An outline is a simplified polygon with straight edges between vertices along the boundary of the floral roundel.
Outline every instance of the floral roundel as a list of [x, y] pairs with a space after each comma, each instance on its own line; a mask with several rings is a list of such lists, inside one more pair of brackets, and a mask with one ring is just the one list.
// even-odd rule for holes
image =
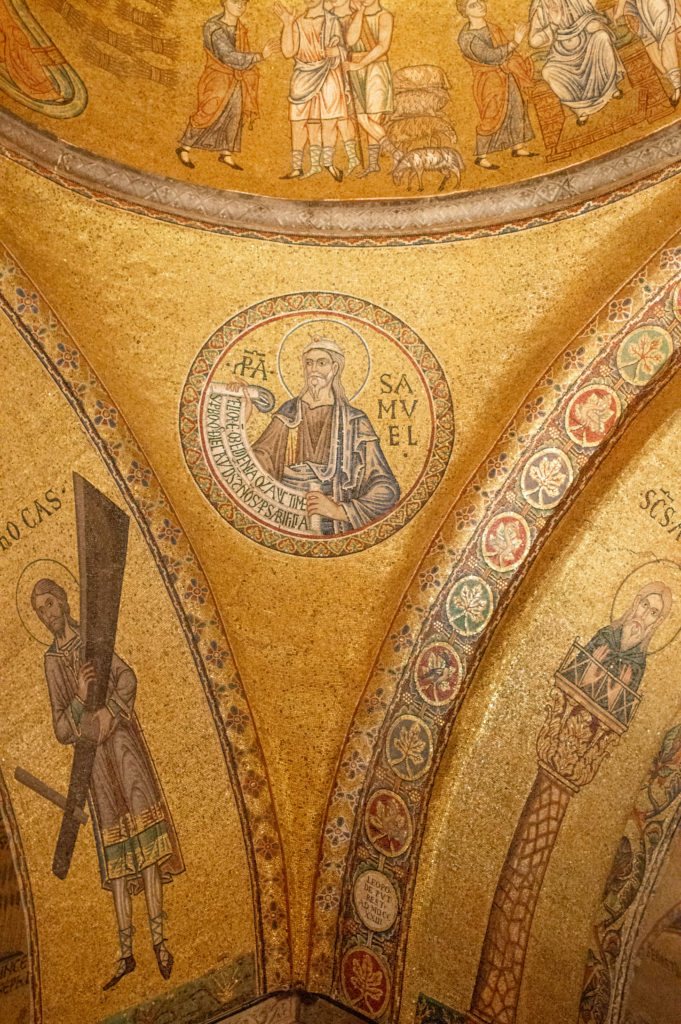
[[500, 573], [513, 571], [523, 562], [529, 551], [532, 540], [529, 525], [522, 516], [513, 512], [502, 512], [492, 518], [484, 530], [481, 541], [481, 546], [483, 557], [488, 566]]
[[389, 858], [400, 857], [410, 847], [413, 837], [413, 825], [410, 813], [404, 800], [396, 793], [390, 790], [379, 790], [370, 797], [365, 814], [365, 825], [367, 837], [378, 853]]
[[364, 946], [355, 946], [345, 953], [341, 967], [341, 982], [344, 995], [352, 1007], [371, 1019], [377, 1019], [383, 1015], [389, 1003], [391, 988], [389, 971], [382, 957], [374, 950]]
[[619, 419], [621, 408], [617, 393], [611, 388], [605, 385], [596, 384], [585, 387], [571, 400], [566, 413], [566, 430], [572, 441], [584, 448], [596, 448], [611, 433]]
[[655, 324], [641, 326], [632, 332], [623, 341], [618, 351], [617, 362], [619, 371], [624, 379], [635, 386], [641, 387], [648, 383], [652, 378], [664, 365], [673, 351], [674, 346], [672, 338], [667, 330]]
[[285, 553], [317, 558], [359, 552], [391, 536], [419, 512], [441, 481], [450, 457], [455, 433], [452, 400], [444, 372], [425, 342], [404, 322], [371, 302], [337, 293], [307, 292], [272, 297], [236, 314], [206, 341], [190, 369], [181, 397], [180, 432], [187, 468], [207, 499], [225, 520], [252, 540]]
[[489, 586], [480, 576], [467, 576], [457, 580], [452, 587], [447, 598], [446, 605], [447, 616], [453, 628], [459, 633], [465, 636], [472, 636], [477, 634], [485, 628], [493, 611], [494, 601], [492, 592]]
[[546, 447], [535, 453], [526, 463], [521, 478], [521, 490], [524, 498], [531, 506], [539, 511], [547, 511], [557, 507], [573, 481], [573, 472], [571, 463], [567, 455], [560, 448]]

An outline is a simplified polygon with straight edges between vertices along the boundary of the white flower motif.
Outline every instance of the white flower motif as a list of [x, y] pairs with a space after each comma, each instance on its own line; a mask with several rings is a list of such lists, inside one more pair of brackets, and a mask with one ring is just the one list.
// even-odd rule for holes
[[597, 435], [605, 433], [605, 425], [611, 416], [613, 412], [609, 395], [592, 392], [581, 401], [574, 405], [574, 418], [586, 429], [590, 430]]
[[463, 584], [456, 600], [456, 604], [462, 611], [467, 616], [474, 622], [479, 622], [483, 620], [487, 606], [486, 598], [481, 584]]
[[560, 458], [544, 456], [539, 463], [532, 466], [529, 471], [530, 478], [536, 482], [539, 489], [543, 490], [551, 498], [557, 498], [561, 493], [562, 488], [567, 478], [567, 474], [562, 469]]

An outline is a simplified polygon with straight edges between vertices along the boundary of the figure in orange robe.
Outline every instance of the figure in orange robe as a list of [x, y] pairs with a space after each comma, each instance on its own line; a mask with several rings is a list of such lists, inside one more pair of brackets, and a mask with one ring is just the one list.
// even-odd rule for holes
[[20, 23], [17, 15], [8, 5], [5, 0], [0, 0], [0, 66], [3, 64], [11, 81], [29, 97], [41, 101], [60, 100], [60, 95], [51, 80], [46, 70], [46, 64], [53, 65], [65, 62], [54, 46], [41, 47], [34, 44]]
[[501, 28], [486, 21], [486, 5], [484, 0], [468, 0], [467, 4], [460, 0], [458, 7], [469, 19], [458, 37], [459, 46], [473, 73], [473, 95], [480, 114], [476, 143], [476, 164], [489, 169], [497, 169], [498, 165], [489, 162], [487, 154], [510, 149], [513, 156], [535, 156], [527, 151], [525, 144], [535, 137], [529, 117], [525, 93], [533, 86], [533, 62], [515, 51], [527, 30], [525, 25], [516, 29], [513, 42], [508, 40]]
[[220, 152], [219, 159], [235, 169], [242, 169], [233, 159], [231, 154], [241, 150], [243, 119], [252, 122], [258, 115], [258, 96], [259, 70], [256, 65], [276, 51], [271, 42], [267, 43], [261, 52], [249, 52], [247, 31], [238, 16], [246, 7], [246, 0], [225, 0], [225, 12], [209, 19], [204, 25], [203, 34], [206, 61], [198, 86], [197, 106], [191, 116], [176, 152], [182, 163], [189, 167], [194, 167], [188, 151], [193, 148]]

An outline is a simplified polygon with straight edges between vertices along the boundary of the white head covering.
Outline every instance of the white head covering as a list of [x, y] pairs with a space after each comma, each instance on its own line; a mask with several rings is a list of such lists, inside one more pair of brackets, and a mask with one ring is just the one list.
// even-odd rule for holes
[[303, 357], [311, 351], [316, 349], [325, 351], [332, 355], [339, 356], [341, 364], [344, 365], [345, 357], [344, 351], [334, 340], [318, 336], [312, 336], [309, 343], [304, 349], [302, 355]]
[[302, 356], [303, 360], [310, 351], [319, 350], [326, 352], [338, 366], [338, 370], [333, 379], [332, 388], [337, 401], [343, 404], [348, 404], [348, 400], [341, 379], [345, 366], [345, 355], [344, 351], [338, 343], [333, 340], [321, 336], [315, 335], [310, 338], [310, 341], [303, 351]]

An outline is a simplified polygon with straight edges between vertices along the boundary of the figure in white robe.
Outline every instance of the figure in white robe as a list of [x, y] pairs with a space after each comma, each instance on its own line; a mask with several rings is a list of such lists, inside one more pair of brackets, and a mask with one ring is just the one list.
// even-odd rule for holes
[[[284, 57], [294, 61], [289, 90], [289, 118], [291, 123], [292, 157], [291, 171], [282, 178], [291, 179], [313, 176], [326, 169], [337, 182], [343, 181], [343, 173], [334, 165], [334, 154], [339, 124], [348, 118], [346, 81], [342, 66], [346, 53], [342, 28], [339, 20], [321, 1], [308, 7], [304, 14], [297, 16], [282, 3], [276, 2], [273, 9], [282, 22], [281, 51]], [[304, 149], [309, 142], [310, 168], [304, 175], [302, 168]]]
[[676, 34], [677, 28], [681, 27], [681, 18], [677, 10], [676, 0], [617, 0], [616, 17], [624, 17], [632, 30], [639, 35], [646, 48], [652, 63], [663, 76], [667, 78], [672, 88], [671, 105], [676, 107], [681, 99], [681, 69], [679, 62]]
[[625, 72], [615, 46], [615, 37], [607, 16], [595, 9], [591, 0], [533, 0], [530, 10], [529, 43], [536, 49], [550, 48], [541, 74], [560, 101], [575, 113], [578, 125], [584, 125], [590, 116], [603, 108], [613, 98], [621, 98], [620, 84]]

